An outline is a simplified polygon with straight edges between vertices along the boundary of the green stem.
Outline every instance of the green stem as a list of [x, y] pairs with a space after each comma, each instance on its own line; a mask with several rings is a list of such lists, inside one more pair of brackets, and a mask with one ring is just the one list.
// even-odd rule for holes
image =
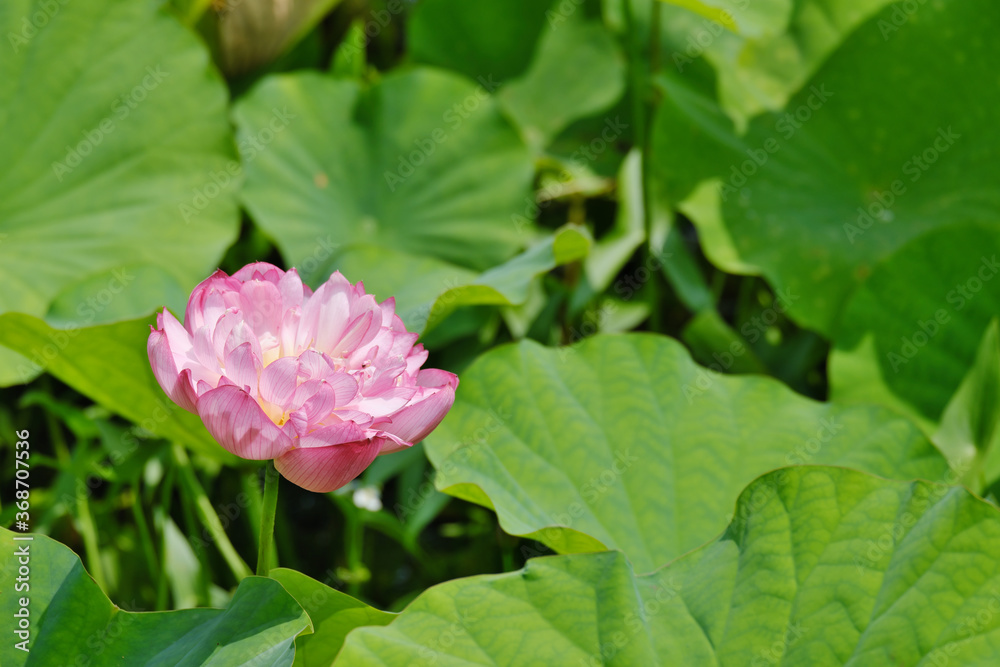
[[645, 133], [646, 129], [645, 112], [646, 81], [644, 77], [640, 42], [632, 4], [634, 0], [624, 0], [622, 4], [625, 24], [628, 68], [628, 72], [630, 80], [632, 114], [635, 145], [642, 147], [645, 142]]
[[169, 517], [172, 503], [175, 474], [175, 468], [169, 457], [165, 457], [167, 469], [160, 487], [160, 495], [158, 503], [153, 504], [153, 513], [154, 523], [159, 533], [160, 542], [159, 575], [157, 580], [156, 611], [166, 610], [168, 599], [168, 576], [166, 570], [168, 551], [167, 541], [165, 536], [166, 524]]
[[140, 489], [140, 479], [137, 475], [133, 482], [132, 512], [135, 520], [143, 552], [147, 562], [151, 576], [155, 578], [159, 571], [159, 563], [156, 556], [156, 552], [149, 526], [144, 513], [144, 505]]
[[108, 592], [107, 583], [103, 570], [95, 522], [91, 513], [85, 484], [79, 483], [77, 490], [77, 515], [78, 526], [84, 542], [87, 559], [88, 571], [103, 591]]
[[250, 568], [242, 559], [230, 541], [220, 520], [203, 488], [197, 478], [185, 451], [181, 446], [174, 443], [173, 450], [182, 486], [189, 496], [195, 499], [195, 510], [204, 527], [208, 530], [212, 539], [238, 582], [251, 574]]
[[[103, 571], [96, 526], [90, 508], [88, 497], [88, 489], [85, 483], [78, 480], [76, 491], [76, 523], [84, 542], [86, 557], [87, 569], [96, 582], [103, 591], [108, 592], [107, 581]], [[46, 408], [45, 413], [51, 440], [60, 464], [68, 467], [72, 465], [71, 456], [60, 425], [55, 415]], [[88, 446], [89, 442], [79, 442], [77, 454], [85, 452]]]
[[265, 473], [264, 493], [257, 565], [256, 572], [257, 576], [267, 576], [269, 571], [272, 547], [274, 540], [273, 536], [280, 476], [276, 469], [273, 460], [268, 462]]
[[184, 524], [189, 534], [195, 536], [195, 539], [189, 539], [188, 542], [199, 563], [199, 567], [195, 581], [197, 601], [197, 606], [207, 606], [210, 602], [210, 590], [209, 573], [211, 568], [204, 540], [197, 537], [199, 522], [195, 519], [196, 512], [188, 493], [180, 493], [181, 508]]
[[[663, 247], [653, 248], [656, 223], [654, 209], [657, 205], [652, 195], [653, 187], [651, 176], [652, 154], [652, 127], [657, 105], [657, 96], [653, 80], [660, 68], [660, 40], [661, 2], [654, 0], [651, 7], [648, 70], [643, 73], [640, 65], [641, 49], [634, 23], [630, 40], [636, 44], [636, 60], [633, 66], [633, 86], [641, 86], [641, 94], [635, 93], [639, 99], [636, 122], [642, 124], [641, 132], [637, 137], [642, 156], [641, 173], [643, 219], [647, 242], [643, 247], [643, 260], [647, 267], [654, 266], [658, 263], [662, 266]], [[664, 332], [662, 308], [663, 288], [660, 270], [651, 270], [648, 294], [650, 306], [650, 325], [653, 331]]]

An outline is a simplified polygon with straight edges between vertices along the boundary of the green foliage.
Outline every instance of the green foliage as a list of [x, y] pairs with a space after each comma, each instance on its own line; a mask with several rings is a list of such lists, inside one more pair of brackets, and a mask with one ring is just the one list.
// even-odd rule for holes
[[[900, 29], [892, 15], [899, 7], [888, 8], [859, 27], [786, 104], [781, 112], [757, 115], [744, 135], [738, 135], [718, 104], [674, 81], [664, 81], [665, 102], [656, 120], [656, 170], [670, 200], [689, 212], [703, 234], [708, 255], [722, 266], [741, 273], [761, 273], [781, 292], [787, 290], [801, 298], [790, 309], [797, 322], [830, 335], [852, 291], [870, 276], [876, 264], [922, 233], [969, 221], [995, 225], [1000, 203], [987, 163], [1000, 142], [1000, 135], [987, 120], [995, 87], [983, 89], [979, 82], [992, 76], [989, 69], [992, 25], [972, 3], [946, 2], [923, 5]], [[886, 86], [886, 75], [908, 85]]]
[[50, 373], [97, 403], [137, 424], [150, 433], [185, 444], [206, 455], [231, 463], [238, 460], [217, 445], [205, 430], [198, 417], [176, 406], [165, 397], [154, 377], [146, 355], [145, 344], [153, 318], [91, 327], [65, 330], [52, 328], [37, 318], [17, 313], [0, 315], [0, 343], [32, 360], [36, 360]]
[[758, 479], [740, 495], [735, 518], [722, 536], [655, 572], [637, 577], [622, 554], [611, 552], [534, 559], [521, 571], [454, 581], [422, 594], [392, 625], [352, 632], [336, 664], [409, 665], [415, 656], [441, 664], [745, 665], [749, 664], [866, 665], [957, 660], [962, 665], [992, 665], [998, 650], [995, 587], [1000, 571], [992, 552], [1000, 546], [1000, 515], [995, 507], [958, 488], [919, 482], [893, 482], [845, 469], [810, 466], [780, 470]]
[[[994, 665], [1000, 661], [997, 607], [1000, 475], [1000, 320], [997, 315], [1000, 200], [993, 173], [1000, 137], [995, 122], [998, 11], [984, 0], [525, 0], [219, 1], [5, 0], [0, 15], [0, 223], [0, 523], [0, 583], [0, 664], [437, 665]], [[153, 312], [165, 307], [181, 318], [191, 289], [218, 267], [229, 273], [254, 260], [295, 268], [315, 288], [337, 270], [395, 307], [431, 354], [426, 365], [460, 375], [455, 407], [426, 442], [382, 458], [337, 493], [315, 494], [281, 483], [269, 577], [251, 577], [266, 506], [258, 463], [237, 460], [212, 440], [199, 418], [171, 404], [151, 374], [146, 347]], [[13, 646], [22, 594], [27, 599], [30, 654]]]
[[437, 484], [440, 490], [496, 509], [502, 527], [512, 534], [530, 536], [563, 553], [608, 548], [623, 550], [638, 572], [648, 572], [697, 547], [723, 528], [733, 498], [754, 478], [776, 467], [808, 463], [840, 464], [891, 477], [941, 479], [948, 469], [945, 461], [915, 427], [883, 410], [822, 405], [797, 396], [779, 383], [767, 379], [718, 377], [693, 363], [679, 344], [662, 336], [594, 336], [573, 347], [552, 350], [527, 341], [488, 352], [462, 375], [463, 391], [445, 423], [427, 441], [428, 455], [438, 470]]
[[339, 652], [348, 633], [356, 627], [388, 625], [396, 615], [377, 610], [343, 593], [329, 587], [296, 571], [281, 568], [271, 572], [269, 576], [279, 582], [296, 600], [308, 615], [313, 627], [313, 633], [300, 636], [296, 641], [296, 665], [326, 666], [331, 664]]
[[[154, 10], [151, 3], [121, 3], [103, 0], [67, 3], [13, 0], [0, 6], [0, 31], [10, 43], [0, 65], [0, 151], [4, 156], [0, 177], [0, 278], [7, 287], [0, 294], [0, 312], [16, 311], [42, 317], [61, 295], [77, 304], [67, 315], [82, 326], [148, 314], [162, 304], [160, 295], [186, 293], [210, 271], [224, 249], [234, 241], [237, 228], [235, 188], [215, 189], [212, 198], [202, 192], [212, 173], [223, 172], [237, 159], [226, 121], [226, 90], [199, 42], [171, 18]], [[7, 350], [0, 350], [0, 386], [28, 380], [15, 370], [25, 362]], [[113, 311], [105, 308], [107, 294], [121, 294]], [[153, 273], [153, 283], [142, 279]]]
[[[27, 608], [36, 628], [28, 644], [29, 653], [16, 649], [9, 640], [0, 649], [4, 665], [74, 663], [78, 656], [94, 666], [126, 664], [201, 665], [239, 665], [250, 664], [290, 666], [294, 657], [293, 640], [311, 625], [307, 614], [277, 582], [261, 578], [248, 578], [237, 588], [225, 609], [202, 609], [173, 612], [145, 613], [138, 609], [123, 609], [112, 603], [89, 576], [70, 549], [42, 535], [30, 541], [16, 541], [18, 535], [0, 527], [3, 554], [0, 569], [6, 581], [12, 581], [24, 558], [31, 563], [24, 598], [8, 593], [0, 603], [3, 615], [11, 619], [23, 607], [21, 600], [31, 600]], [[17, 549], [28, 556], [16, 556]]]
[[995, 300], [1000, 291], [1000, 282], [991, 280], [1000, 270], [997, 255], [1000, 245], [996, 229], [989, 225], [958, 225], [921, 235], [885, 259], [848, 303], [836, 340], [836, 348], [831, 357], [831, 387], [834, 395], [845, 400], [862, 400], [884, 403], [935, 423], [975, 359], [977, 348], [991, 319], [996, 315]]
[[328, 260], [359, 243], [433, 257], [474, 269], [485, 269], [511, 256], [530, 239], [530, 231], [512, 224], [509, 212], [523, 204], [532, 171], [528, 154], [512, 128], [500, 114], [487, 91], [458, 77], [427, 68], [388, 76], [373, 88], [364, 91], [357, 83], [308, 74], [270, 78], [258, 86], [234, 111], [248, 173], [243, 199], [253, 218], [273, 237], [289, 264], [300, 267], [307, 278], [326, 279]]

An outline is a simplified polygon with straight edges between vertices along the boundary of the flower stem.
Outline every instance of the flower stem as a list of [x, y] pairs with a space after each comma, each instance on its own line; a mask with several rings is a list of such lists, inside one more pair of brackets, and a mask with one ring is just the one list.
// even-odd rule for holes
[[259, 539], [259, 547], [256, 571], [257, 576], [268, 576], [272, 548], [278, 489], [280, 476], [271, 459], [266, 466], [265, 473], [264, 494], [261, 518], [261, 527]]

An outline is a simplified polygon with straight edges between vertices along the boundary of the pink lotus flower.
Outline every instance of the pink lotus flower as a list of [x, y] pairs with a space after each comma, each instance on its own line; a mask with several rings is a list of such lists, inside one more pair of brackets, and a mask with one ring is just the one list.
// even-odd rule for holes
[[355, 286], [337, 271], [313, 294], [293, 269], [287, 272], [265, 262], [246, 266], [230, 277], [220, 270], [195, 288], [188, 303], [183, 326], [168, 310], [160, 313], [148, 340], [148, 356], [159, 384], [176, 404], [199, 415], [209, 432], [224, 448], [243, 459], [274, 460], [277, 470], [291, 482], [312, 491], [325, 492], [340, 488], [361, 473], [378, 455], [394, 452], [420, 441], [438, 425], [453, 403], [458, 377], [440, 369], [420, 369], [428, 354], [395, 313], [393, 298], [379, 304], [359, 283]]

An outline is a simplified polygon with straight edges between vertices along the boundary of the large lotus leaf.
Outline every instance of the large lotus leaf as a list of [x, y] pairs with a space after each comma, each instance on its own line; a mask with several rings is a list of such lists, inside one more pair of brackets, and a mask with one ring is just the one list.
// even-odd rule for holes
[[[729, 120], [713, 102], [668, 81], [666, 99], [656, 120], [654, 147], [656, 177], [675, 204], [687, 199], [685, 208], [698, 226], [712, 260], [733, 271], [764, 274], [774, 286], [800, 296], [789, 312], [800, 323], [829, 334], [849, 296], [870, 274], [875, 263], [921, 233], [959, 222], [1000, 222], [1000, 193], [990, 170], [1000, 146], [1000, 128], [991, 120], [1000, 88], [982, 83], [996, 78], [990, 63], [1000, 58], [1000, 43], [993, 39], [1000, 15], [963, 2], [944, 1], [920, 5], [899, 30], [886, 34], [885, 21], [892, 25], [895, 7], [888, 7], [857, 29], [779, 113], [757, 116], [744, 136], [736, 136]], [[886, 86], [887, 77], [907, 85]]]
[[[18, 313], [0, 314], [0, 345], [25, 356], [17, 371], [30, 375], [41, 368], [109, 410], [118, 414], [154, 434], [183, 444], [202, 454], [229, 463], [236, 463], [240, 460], [227, 452], [213, 440], [198, 417], [173, 404], [160, 387], [152, 373], [146, 350], [146, 344], [153, 319], [148, 318], [77, 329], [54, 329], [38, 318]], [[134, 438], [127, 446], [136, 446]]]
[[[19, 535], [0, 527], [0, 580], [4, 594], [0, 599], [0, 613], [9, 620], [26, 608], [29, 633], [25, 636], [9, 635], [0, 647], [0, 658], [6, 667], [86, 664], [92, 667], [127, 665], [218, 666], [253, 665], [257, 667], [290, 666], [294, 658], [294, 637], [310, 628], [309, 617], [281, 585], [269, 579], [252, 577], [243, 580], [226, 609], [197, 609], [152, 613], [121, 609], [110, 601], [84, 569], [78, 557], [67, 547], [41, 534], [30, 540], [18, 540]], [[27, 640], [26, 652], [15, 647], [15, 642]], [[7, 623], [11, 630], [16, 621]]]
[[502, 82], [522, 74], [530, 65], [539, 39], [548, 24], [547, 14], [553, 4], [553, 0], [485, 0], [474, 4], [457, 0], [425, 0], [416, 7], [407, 27], [410, 55], [416, 61], [460, 72], [474, 80], [490, 76]]
[[523, 209], [534, 169], [526, 148], [485, 90], [456, 75], [429, 69], [416, 69], [387, 76], [364, 92], [356, 82], [309, 74], [268, 77], [237, 105], [235, 112], [247, 174], [242, 197], [252, 217], [275, 241], [288, 263], [299, 267], [307, 278], [315, 278], [316, 268], [353, 245], [372, 245], [448, 261], [464, 267], [482, 270], [506, 260], [529, 240], [525, 231], [512, 224], [510, 216]]
[[850, 32], [891, 0], [778, 0], [769, 3], [723, 0], [702, 3], [698, 0], [667, 0], [672, 4], [683, 6], [701, 15], [698, 20], [678, 15], [677, 10], [670, 10], [664, 22], [667, 34], [663, 59], [680, 73], [687, 75], [696, 60], [702, 56], [715, 67], [717, 77], [718, 97], [723, 108], [741, 124], [761, 111], [780, 109]]
[[[237, 207], [230, 188], [220, 188], [214, 180], [236, 181], [235, 147], [227, 119], [227, 89], [210, 65], [205, 47], [173, 18], [148, 2], [11, 0], [0, 3], [0, 34], [4, 34], [5, 54], [0, 60], [0, 250], [0, 312], [17, 311], [42, 317], [57, 296], [80, 283], [92, 291], [75, 290], [71, 297], [81, 306], [96, 303], [78, 322], [93, 323], [120, 317], [125, 303], [128, 318], [148, 314], [161, 302], [160, 294], [137, 280], [123, 286], [114, 273], [123, 269], [157, 274], [156, 287], [174, 284], [185, 293], [212, 270], [238, 230]], [[15, 369], [22, 361], [6, 350], [0, 352], [0, 386], [21, 380]], [[116, 308], [104, 308], [114, 296]]]
[[885, 480], [848, 469], [806, 466], [778, 470], [755, 481], [741, 495], [733, 522], [721, 537], [654, 573], [637, 577], [621, 553], [609, 552], [533, 559], [521, 571], [456, 580], [426, 591], [389, 626], [356, 630], [349, 636], [336, 664], [411, 665], [415, 655], [427, 665], [715, 665], [731, 667], [784, 664], [817, 666], [936, 665], [991, 666], [1000, 654], [1000, 564], [994, 556], [1000, 545], [1000, 515], [995, 508], [959, 487]]
[[307, 613], [313, 627], [313, 633], [300, 635], [296, 640], [295, 665], [306, 667], [328, 667], [339, 652], [348, 633], [356, 627], [371, 625], [386, 625], [394, 619], [397, 615], [373, 608], [354, 598], [294, 570], [279, 568], [270, 572], [269, 576], [279, 582]]
[[435, 484], [443, 491], [496, 509], [502, 528], [514, 535], [529, 535], [562, 552], [607, 548], [622, 549], [639, 572], [648, 572], [708, 540], [725, 526], [726, 516], [739, 492], [756, 476], [785, 464], [818, 463], [850, 466], [888, 477], [940, 479], [948, 471], [945, 461], [915, 426], [884, 409], [823, 404], [803, 398], [770, 378], [723, 376], [696, 365], [678, 342], [660, 335], [596, 335], [571, 348], [547, 348], [530, 341], [493, 349], [478, 359], [463, 375], [453, 410], [426, 442], [427, 453], [439, 473]]
[[836, 400], [876, 402], [892, 406], [930, 424], [936, 422], [975, 360], [978, 346], [991, 319], [996, 315], [1000, 289], [1000, 227], [965, 225], [935, 230], [911, 241], [882, 262], [846, 306], [830, 360], [831, 393]]
[[527, 142], [538, 151], [545, 149], [571, 122], [600, 112], [610, 107], [621, 97], [625, 87], [625, 60], [611, 32], [598, 20], [590, 20], [588, 9], [574, 2], [483, 0], [473, 4], [459, 0], [425, 0], [417, 6], [408, 27], [410, 53], [416, 61], [457, 71], [489, 88], [518, 125]]
[[573, 121], [596, 114], [612, 106], [623, 94], [625, 87], [625, 62], [613, 36], [601, 23], [570, 20], [564, 25], [554, 24], [541, 35], [535, 59], [523, 76], [506, 84], [496, 95], [519, 126], [527, 142], [538, 150], [542, 150]]

